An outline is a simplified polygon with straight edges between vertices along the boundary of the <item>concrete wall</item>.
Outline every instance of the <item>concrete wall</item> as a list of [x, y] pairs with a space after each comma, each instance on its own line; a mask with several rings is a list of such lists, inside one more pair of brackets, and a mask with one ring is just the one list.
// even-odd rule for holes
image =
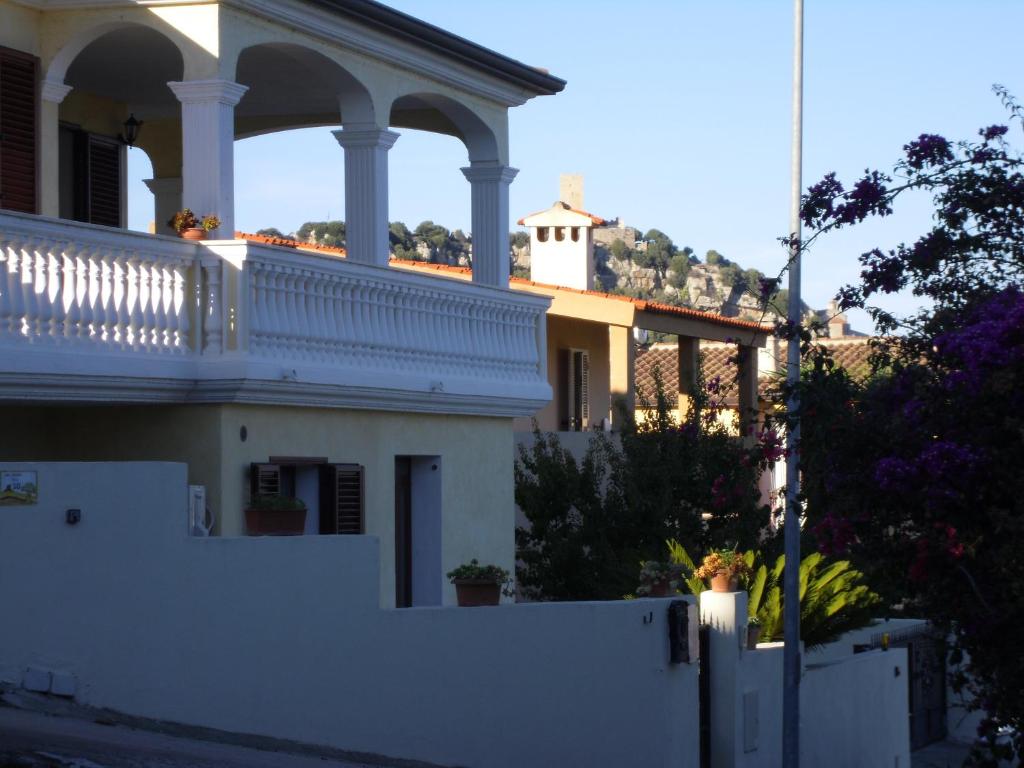
[[216, 532], [228, 536], [244, 534], [243, 510], [249, 495], [248, 470], [251, 462], [266, 462], [270, 456], [325, 457], [330, 461], [364, 464], [366, 532], [382, 540], [380, 597], [384, 606], [394, 605], [394, 459], [396, 455], [441, 457], [442, 565], [438, 575], [445, 605], [455, 603], [454, 588], [442, 577], [445, 572], [473, 558], [512, 570], [514, 563], [513, 443], [510, 419], [329, 409], [234, 405], [148, 406], [47, 407], [27, 406], [0, 407], [0, 420], [6, 426], [0, 437], [0, 459], [59, 461], [83, 460], [116, 461], [139, 459], [187, 463], [189, 483], [206, 485], [209, 504], [217, 519]]
[[[835, 768], [908, 768], [910, 752], [907, 654], [905, 648], [856, 654], [836, 654], [834, 662], [805, 665], [800, 684], [800, 731], [801, 765]], [[710, 722], [712, 743], [711, 768], [773, 768], [781, 764], [783, 643], [760, 644], [756, 650], [746, 650], [747, 593], [705, 593], [701, 595], [701, 620], [711, 625], [709, 656], [711, 680]], [[804, 655], [805, 662], [815, 654]]]
[[[472, 608], [377, 609], [377, 538], [369, 537], [190, 538], [186, 536], [186, 468], [178, 464], [7, 464], [2, 466], [39, 472], [39, 504], [25, 507], [0, 507], [0, 604], [4, 605], [5, 629], [0, 635], [0, 679], [20, 683], [27, 668], [74, 675], [79, 701], [142, 716], [449, 765], [509, 768], [531, 765], [646, 766], [697, 768], [697, 665], [669, 665], [665, 600]], [[80, 507], [83, 521], [72, 527], [63, 522], [65, 508]]]

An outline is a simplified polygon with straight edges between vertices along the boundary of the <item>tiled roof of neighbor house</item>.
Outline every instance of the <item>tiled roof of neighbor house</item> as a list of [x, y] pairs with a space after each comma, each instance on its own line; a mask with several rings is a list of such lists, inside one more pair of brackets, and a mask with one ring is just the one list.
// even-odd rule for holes
[[[655, 368], [659, 371], [664, 389], [672, 399], [678, 390], [678, 377], [677, 348], [675, 344], [660, 344], [637, 350], [634, 382], [638, 392], [642, 392], [652, 403], [655, 390]], [[718, 377], [722, 387], [722, 396], [730, 403], [735, 402], [738, 395], [736, 379], [735, 345], [716, 343], [701, 344], [701, 351], [704, 356], [704, 377], [706, 382]], [[818, 343], [830, 350], [837, 365], [847, 370], [854, 380], [863, 380], [870, 375], [870, 337], [832, 339], [827, 338], [819, 339]], [[786, 342], [779, 342], [775, 372], [759, 371], [759, 395], [764, 398], [772, 384], [785, 374], [786, 354]]]
[[[577, 289], [531, 281], [523, 278], [511, 277], [509, 283], [526, 286], [534, 286], [634, 303], [638, 311], [685, 317], [739, 330], [767, 333], [769, 328], [754, 322], [730, 318], [699, 310], [597, 291]], [[290, 239], [277, 238], [242, 232], [236, 232], [235, 237], [246, 241], [344, 257], [346, 253], [344, 248], [317, 245]], [[423, 270], [462, 276], [468, 276], [472, 274], [471, 268], [450, 265], [401, 259], [391, 259], [391, 263]]]
[[327, 254], [344, 257], [348, 254], [344, 248], [320, 245], [286, 238], [272, 237], [236, 231], [235, 238], [257, 243]]
[[[555, 205], [561, 205], [564, 209], [590, 218], [593, 224], [599, 226], [605, 224], [606, 220], [600, 217], [585, 211], [573, 208], [566, 203], [562, 202], [556, 202]], [[523, 217], [517, 221], [517, 224], [524, 225], [525, 219], [537, 215], [545, 213], [551, 208], [535, 212]]]

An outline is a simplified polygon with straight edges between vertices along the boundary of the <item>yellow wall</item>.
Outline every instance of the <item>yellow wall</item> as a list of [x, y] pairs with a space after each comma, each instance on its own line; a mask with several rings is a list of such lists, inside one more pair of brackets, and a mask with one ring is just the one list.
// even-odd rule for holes
[[39, 48], [38, 29], [40, 15], [38, 11], [0, 0], [0, 11], [3, 23], [0, 23], [0, 46], [14, 49], [38, 56], [40, 52]]
[[[610, 407], [609, 388], [610, 373], [609, 364], [609, 337], [607, 324], [551, 315], [547, 315], [547, 361], [548, 379], [553, 391], [553, 399], [534, 416], [541, 431], [557, 431], [561, 429], [558, 419], [557, 401], [559, 396], [559, 381], [558, 350], [563, 349], [576, 349], [588, 351], [590, 356], [590, 372], [589, 385], [591, 426], [600, 426], [603, 419], [608, 416]], [[530, 418], [515, 419], [516, 431], [529, 431], [533, 426]]]
[[[444, 573], [474, 557], [485, 563], [495, 563], [511, 570], [514, 565], [513, 443], [510, 419], [267, 406], [225, 405], [80, 406], [0, 406], [3, 429], [0, 439], [0, 460], [174, 460], [189, 464], [189, 483], [206, 485], [209, 505], [216, 514], [221, 535], [241, 535], [244, 531], [243, 509], [248, 497], [248, 469], [251, 462], [266, 462], [270, 455], [324, 457], [333, 462], [355, 462], [365, 466], [367, 533], [381, 537], [381, 605], [394, 605], [394, 457], [400, 455], [440, 456], [442, 476], [442, 561]], [[454, 602], [454, 589], [446, 585], [445, 603]], [[247, 440], [240, 440], [240, 427], [246, 426]]]

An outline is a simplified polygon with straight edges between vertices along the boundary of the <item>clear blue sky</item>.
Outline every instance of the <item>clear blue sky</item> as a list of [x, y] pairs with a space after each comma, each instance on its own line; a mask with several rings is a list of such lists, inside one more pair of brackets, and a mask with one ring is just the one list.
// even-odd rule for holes
[[[788, 226], [792, 0], [633, 0], [627, 3], [602, 0], [518, 0], [514, 3], [461, 0], [391, 0], [391, 6], [532, 65], [545, 67], [569, 82], [561, 95], [535, 99], [511, 111], [511, 158], [521, 172], [511, 188], [511, 220], [549, 205], [557, 197], [559, 172], [584, 173], [587, 209], [606, 217], [620, 216], [639, 229], [658, 228], [701, 255], [711, 247], [744, 266], [776, 273], [786, 258], [776, 240]], [[906, 141], [925, 131], [964, 139], [982, 126], [1006, 119], [989, 86], [1001, 82], [1024, 101], [1024, 4], [1018, 0], [806, 0], [804, 188], [832, 169], [849, 179], [867, 167], [889, 167]], [[297, 131], [236, 143], [236, 214], [238, 227], [251, 231], [272, 225], [288, 233], [307, 220], [344, 217], [342, 152], [327, 128]], [[390, 217], [411, 227], [428, 218], [451, 228], [470, 228], [469, 188], [458, 169], [467, 162], [464, 147], [454, 138], [404, 130], [390, 154]], [[928, 222], [927, 206], [920, 200], [902, 215], [821, 243], [805, 260], [803, 288], [807, 303], [822, 308], [840, 285], [858, 277], [857, 255], [868, 248], [913, 239]], [[151, 215], [145, 187], [133, 180], [130, 196], [131, 226], [144, 229]], [[129, 178], [143, 178], [150, 168], [133, 151]], [[914, 301], [903, 297], [891, 306], [908, 310]], [[868, 331], [866, 318], [857, 315], [854, 324]]]

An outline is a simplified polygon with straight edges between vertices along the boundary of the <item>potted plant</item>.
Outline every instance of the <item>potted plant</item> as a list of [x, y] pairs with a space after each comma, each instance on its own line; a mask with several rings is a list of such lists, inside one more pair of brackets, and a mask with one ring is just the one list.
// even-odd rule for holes
[[221, 222], [216, 215], [210, 214], [199, 218], [189, 207], [175, 213], [173, 217], [168, 221], [168, 225], [178, 233], [183, 239], [196, 240], [204, 240], [209, 232], [219, 227]]
[[750, 568], [742, 554], [734, 550], [712, 550], [703, 560], [701, 566], [694, 571], [694, 576], [700, 579], [709, 579], [711, 590], [715, 592], [734, 592], [738, 590], [739, 577], [749, 575]]
[[467, 564], [463, 564], [448, 573], [447, 576], [456, 589], [458, 605], [465, 607], [488, 606], [498, 605], [502, 593], [512, 596], [510, 572], [496, 565], [480, 565], [475, 557]]
[[249, 535], [301, 535], [304, 531], [307, 508], [302, 500], [290, 497], [270, 495], [253, 496], [245, 512], [247, 531]]
[[676, 593], [682, 576], [681, 567], [673, 564], [656, 561], [643, 561], [640, 573], [640, 583], [636, 591], [637, 597], [667, 597]]
[[755, 650], [762, 631], [762, 626], [760, 620], [755, 616], [748, 617], [747, 634], [747, 650]]

